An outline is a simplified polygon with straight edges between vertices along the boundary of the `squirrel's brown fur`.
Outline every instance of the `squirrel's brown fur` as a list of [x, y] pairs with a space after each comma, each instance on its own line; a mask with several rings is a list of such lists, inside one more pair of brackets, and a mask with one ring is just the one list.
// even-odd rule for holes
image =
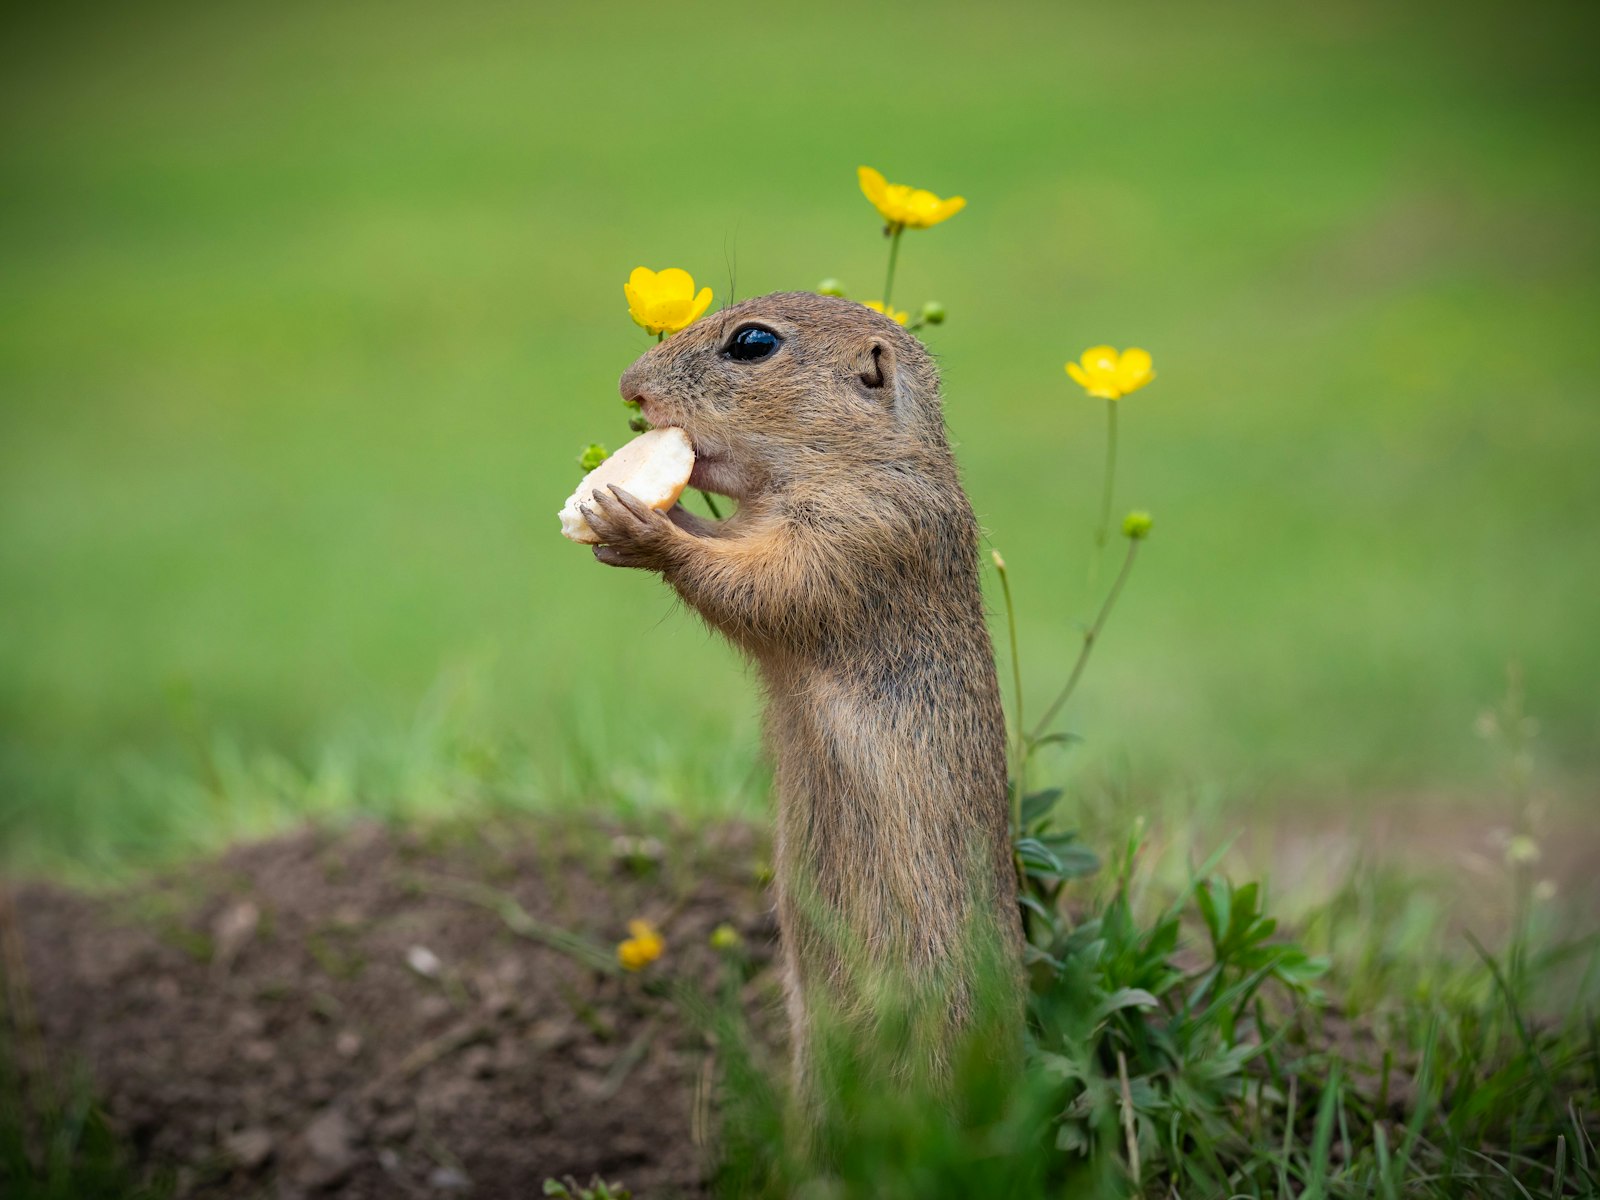
[[[873, 1000], [851, 962], [881, 965], [915, 988], [943, 989], [952, 1034], [962, 1026], [972, 982], [961, 978], [965, 939], [987, 938], [1014, 961], [1020, 938], [1009, 844], [1004, 720], [977, 572], [978, 531], [946, 438], [934, 363], [918, 340], [895, 323], [855, 302], [805, 293], [780, 293], [742, 302], [693, 325], [646, 353], [622, 375], [621, 390], [653, 424], [683, 427], [698, 452], [691, 484], [735, 498], [738, 512], [722, 522], [649, 510], [624, 492], [598, 493], [584, 511], [604, 543], [594, 550], [602, 563], [658, 570], [684, 601], [755, 660], [768, 694], [765, 727], [775, 766], [779, 806], [775, 864], [797, 1067], [804, 1067], [809, 1010], [824, 1001], [832, 1012], [870, 1022]], [[736, 362], [724, 353], [730, 335], [754, 323], [779, 335], [782, 345], [764, 362]], [[938, 1067], [948, 1046], [934, 1045], [916, 1052]]]

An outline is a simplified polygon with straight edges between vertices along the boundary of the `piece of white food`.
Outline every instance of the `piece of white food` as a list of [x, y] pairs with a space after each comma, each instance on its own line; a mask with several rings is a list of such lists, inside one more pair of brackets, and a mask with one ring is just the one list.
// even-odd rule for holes
[[652, 509], [664, 512], [675, 504], [687, 484], [695, 462], [694, 446], [680, 428], [668, 426], [647, 431], [621, 447], [585, 477], [560, 511], [561, 531], [564, 536], [578, 543], [597, 544], [602, 540], [588, 525], [579, 509], [580, 504], [588, 504], [594, 492], [616, 485]]

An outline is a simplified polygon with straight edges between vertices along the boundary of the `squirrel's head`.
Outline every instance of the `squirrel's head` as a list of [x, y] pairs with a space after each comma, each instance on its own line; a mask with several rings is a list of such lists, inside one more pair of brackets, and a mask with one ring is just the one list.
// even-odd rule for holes
[[651, 424], [680, 426], [694, 443], [697, 461], [691, 485], [741, 499], [781, 489], [793, 482], [886, 465], [921, 465], [928, 453], [947, 454], [935, 366], [921, 342], [896, 323], [854, 301], [796, 291], [753, 298], [706, 317], [643, 354], [620, 378], [622, 398], [637, 402]]

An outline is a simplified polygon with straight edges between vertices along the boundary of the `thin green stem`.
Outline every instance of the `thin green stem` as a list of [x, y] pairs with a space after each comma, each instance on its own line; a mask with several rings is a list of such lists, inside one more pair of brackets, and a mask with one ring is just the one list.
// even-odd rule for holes
[[1106, 465], [1100, 519], [1095, 538], [1095, 551], [1090, 560], [1089, 587], [1093, 589], [1097, 579], [1101, 555], [1109, 539], [1110, 533], [1118, 442], [1118, 401], [1107, 399], [1108, 419]]
[[1044, 734], [1051, 722], [1073, 692], [1080, 679], [1107, 620], [1119, 597], [1130, 572], [1142, 540], [1131, 537], [1128, 541], [1128, 551], [1121, 568], [1092, 626], [1085, 632], [1079, 654], [1062, 691], [1053, 702], [1028, 737], [1029, 742], [1036, 741]]
[[1015, 613], [1006, 564], [997, 551], [991, 553], [1001, 582], [1006, 612], [1015, 690], [1014, 726], [1016, 733], [1013, 743], [1014, 766], [1013, 771], [1014, 788], [1012, 798], [1012, 826], [1014, 833], [1020, 835], [1022, 803], [1025, 787], [1026, 752], [1024, 735], [1023, 694]]
[[664, 331], [658, 331], [657, 335], [657, 340], [658, 344], [665, 340], [666, 335]]
[[889, 315], [891, 294], [896, 268], [898, 249], [904, 225], [896, 224], [891, 226], [889, 255], [887, 273], [881, 302], [885, 311], [885, 316]]

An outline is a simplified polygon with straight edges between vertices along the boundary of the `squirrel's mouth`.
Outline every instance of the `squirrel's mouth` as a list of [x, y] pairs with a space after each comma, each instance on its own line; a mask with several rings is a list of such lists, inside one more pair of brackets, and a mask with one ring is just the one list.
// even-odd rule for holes
[[736, 500], [740, 499], [744, 490], [740, 484], [737, 473], [725, 459], [702, 454], [696, 445], [696, 460], [687, 485], [701, 491], [722, 495]]
[[725, 454], [710, 449], [692, 428], [662, 413], [659, 404], [649, 397], [639, 397], [640, 411], [645, 418], [655, 428], [674, 427], [681, 429], [690, 440], [695, 453], [695, 462], [687, 486], [702, 491], [712, 493], [737, 501], [745, 498], [749, 492], [742, 474]]

